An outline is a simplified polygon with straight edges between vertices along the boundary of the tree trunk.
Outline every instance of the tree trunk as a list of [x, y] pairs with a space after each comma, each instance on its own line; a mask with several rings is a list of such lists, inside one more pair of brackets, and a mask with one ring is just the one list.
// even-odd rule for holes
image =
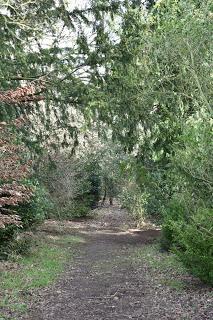
[[102, 201], [102, 205], [104, 205], [106, 198], [106, 188], [105, 186], [104, 195]]

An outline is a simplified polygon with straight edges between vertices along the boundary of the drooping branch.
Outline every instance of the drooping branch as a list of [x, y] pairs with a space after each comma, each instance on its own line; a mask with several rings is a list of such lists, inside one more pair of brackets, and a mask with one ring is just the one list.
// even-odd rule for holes
[[19, 87], [15, 89], [0, 92], [0, 103], [3, 102], [3, 103], [12, 104], [17, 104], [30, 102], [34, 102], [44, 100], [45, 97], [41, 94], [44, 90], [45, 89], [45, 85], [44, 81], [40, 81], [40, 83], [38, 83], [34, 82], [27, 86], [21, 87]]
[[17, 215], [9, 215], [1, 214], [0, 212], [0, 229], [4, 229], [6, 225], [12, 224], [17, 226], [21, 226], [21, 224], [20, 217]]

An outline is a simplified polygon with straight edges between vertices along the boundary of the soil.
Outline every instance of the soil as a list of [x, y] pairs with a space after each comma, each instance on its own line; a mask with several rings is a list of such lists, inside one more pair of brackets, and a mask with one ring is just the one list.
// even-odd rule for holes
[[97, 208], [95, 218], [91, 219], [62, 222], [48, 221], [43, 225], [41, 232], [56, 234], [77, 234], [85, 239], [85, 243], [77, 247], [74, 260], [68, 263], [63, 274], [61, 274], [55, 284], [47, 288], [38, 291], [33, 295], [28, 314], [19, 318], [27, 320], [120, 320], [131, 319], [162, 320], [166, 319], [173, 320], [198, 320], [213, 319], [212, 300], [209, 295], [210, 288], [200, 284], [198, 280], [189, 277], [187, 281], [191, 283], [187, 287], [180, 291], [162, 284], [159, 280], [160, 274], [156, 273], [144, 260], [139, 265], [132, 262], [131, 256], [135, 249], [144, 247], [153, 242], [160, 236], [160, 230], [150, 224], [145, 230], [137, 230], [136, 226], [126, 211], [116, 206], [111, 207]]

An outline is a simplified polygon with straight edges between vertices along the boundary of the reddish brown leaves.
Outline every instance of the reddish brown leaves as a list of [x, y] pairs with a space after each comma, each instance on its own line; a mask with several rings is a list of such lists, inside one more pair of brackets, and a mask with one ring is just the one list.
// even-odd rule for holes
[[2, 92], [0, 92], [0, 102], [3, 102], [9, 104], [17, 104], [31, 102], [39, 101], [44, 100], [44, 96], [39, 94], [42, 90], [43, 91], [45, 87], [44, 82], [40, 82], [40, 84], [36, 83], [38, 84], [33, 83], [27, 86], [23, 87], [19, 87], [14, 90], [9, 90]]
[[15, 144], [14, 138], [12, 134], [7, 130], [5, 129], [1, 129], [0, 132], [0, 180], [15, 180], [15, 181], [24, 179], [25, 178], [29, 175], [30, 169], [30, 162], [24, 161], [26, 162], [22, 163], [23, 160], [24, 150], [23, 146]]
[[21, 224], [20, 217], [17, 215], [5, 215], [0, 213], [0, 229], [3, 228], [5, 228], [6, 225], [12, 224], [17, 226], [21, 226]]
[[19, 185], [14, 182], [15, 183], [9, 184], [5, 184], [1, 187], [0, 188], [0, 211], [2, 207], [6, 205], [10, 205], [14, 206], [17, 205], [22, 202], [26, 202], [29, 201], [32, 195], [32, 189], [28, 187], [21, 185]]
[[[0, 126], [0, 183], [4, 182], [4, 184], [0, 186], [0, 228], [4, 228], [8, 224], [20, 225], [21, 223], [20, 218], [14, 213], [16, 213], [12, 208], [22, 203], [28, 202], [30, 199], [33, 193], [32, 189], [22, 185], [22, 180], [30, 176], [32, 162], [24, 158], [27, 152], [24, 146], [17, 143], [14, 135], [7, 128], [7, 123], [1, 121]], [[18, 87], [17, 89], [0, 92], [0, 103], [15, 104], [22, 104], [44, 100], [44, 96], [41, 95], [45, 88], [45, 84], [43, 80], [36, 81], [25, 87]], [[19, 129], [27, 120], [20, 118], [12, 122]]]
[[13, 208], [22, 203], [25, 203], [29, 201], [33, 193], [32, 189], [28, 187], [21, 184], [21, 181], [29, 176], [31, 171], [31, 161], [25, 161], [24, 156], [26, 153], [24, 146], [16, 144], [15, 138], [13, 134], [9, 132], [4, 124], [0, 123], [0, 181], [6, 182], [2, 185], [0, 185], [0, 228], [4, 228], [7, 224], [22, 225], [20, 220]]

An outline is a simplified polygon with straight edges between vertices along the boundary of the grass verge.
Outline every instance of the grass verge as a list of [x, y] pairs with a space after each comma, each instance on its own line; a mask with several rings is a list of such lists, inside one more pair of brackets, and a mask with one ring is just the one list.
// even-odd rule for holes
[[73, 257], [75, 245], [83, 242], [83, 239], [77, 236], [71, 236], [67, 235], [58, 237], [48, 236], [39, 241], [39, 244], [35, 245], [30, 255], [16, 257], [13, 262], [11, 268], [10, 263], [5, 263], [3, 271], [0, 272], [0, 320], [13, 319], [16, 319], [12, 317], [8, 318], [8, 314], [19, 313], [23, 313], [27, 311], [27, 302], [33, 291], [31, 290], [45, 287], [51, 284], [64, 269], [64, 264]]
[[179, 260], [178, 261], [175, 255], [171, 253], [161, 252], [159, 244], [153, 244], [151, 245], [147, 245], [135, 250], [131, 258], [133, 263], [138, 264], [144, 263], [147, 267], [151, 269], [154, 275], [157, 275], [160, 284], [171, 288], [180, 291], [185, 289], [188, 283], [184, 280], [188, 277], [188, 273], [186, 269]]

